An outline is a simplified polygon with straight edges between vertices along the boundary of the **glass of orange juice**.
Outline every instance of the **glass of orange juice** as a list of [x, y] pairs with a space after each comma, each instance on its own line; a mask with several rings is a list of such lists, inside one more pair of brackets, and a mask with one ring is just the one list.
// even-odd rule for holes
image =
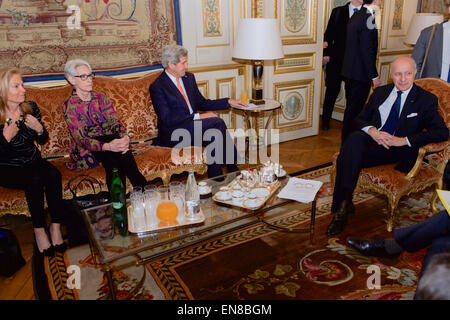
[[156, 209], [156, 215], [160, 221], [158, 226], [161, 227], [167, 226], [174, 225], [178, 224], [177, 218], [178, 214], [178, 208], [176, 204], [170, 199], [169, 194], [169, 187], [165, 186], [161, 186], [157, 189], [159, 196], [159, 201], [158, 205]]
[[242, 94], [241, 92], [241, 101], [245, 103], [247, 103], [248, 97], [248, 96], [247, 92], [243, 92]]

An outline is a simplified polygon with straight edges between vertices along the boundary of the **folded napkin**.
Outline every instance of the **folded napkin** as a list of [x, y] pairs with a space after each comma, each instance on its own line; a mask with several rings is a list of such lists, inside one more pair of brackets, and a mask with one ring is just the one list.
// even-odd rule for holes
[[308, 203], [313, 201], [317, 193], [320, 189], [323, 183], [321, 181], [311, 180], [307, 180], [299, 178], [291, 177], [286, 185], [280, 192], [278, 195], [279, 198], [289, 199], [304, 203]]

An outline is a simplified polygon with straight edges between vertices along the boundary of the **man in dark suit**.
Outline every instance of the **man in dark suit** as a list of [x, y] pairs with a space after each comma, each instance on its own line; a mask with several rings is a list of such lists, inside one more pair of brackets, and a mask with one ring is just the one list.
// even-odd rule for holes
[[391, 163], [398, 163], [395, 169], [405, 172], [410, 171], [416, 160], [419, 148], [431, 142], [439, 142], [447, 140], [449, 136], [449, 132], [437, 109], [437, 97], [414, 84], [415, 75], [417, 71], [414, 60], [408, 57], [400, 57], [393, 62], [391, 74], [394, 84], [382, 86], [375, 90], [366, 106], [355, 121], [359, 130], [350, 134], [342, 146], [336, 165], [336, 177], [331, 211], [335, 214], [327, 230], [327, 235], [332, 236], [342, 232], [347, 222], [348, 215], [354, 213], [354, 207], [352, 201], [352, 195], [357, 183], [361, 169]]
[[358, 12], [354, 14], [347, 25], [346, 46], [342, 71], [342, 75], [345, 79], [346, 103], [342, 132], [342, 143], [344, 143], [349, 134], [354, 130], [354, 120], [361, 111], [366, 101], [370, 91], [371, 85], [375, 88], [381, 84], [376, 67], [376, 61], [378, 46], [378, 33], [375, 21], [375, 12], [379, 11], [379, 6], [382, 0], [364, 0], [364, 5]]
[[[213, 100], [205, 99], [198, 88], [193, 74], [186, 72], [188, 65], [187, 49], [177, 45], [164, 47], [162, 55], [162, 64], [165, 70], [150, 86], [149, 90], [154, 108], [157, 115], [158, 135], [155, 144], [164, 146], [181, 148], [194, 145], [200, 147], [214, 144], [209, 156], [206, 160], [208, 167], [208, 177], [214, 177], [222, 174], [222, 165], [226, 164], [229, 172], [238, 170], [235, 164], [237, 160], [237, 151], [229, 134], [225, 123], [218, 115], [210, 110], [225, 110], [229, 108], [229, 104], [243, 106], [248, 106], [240, 101], [227, 98]], [[209, 111], [200, 114], [196, 111]], [[206, 141], [207, 137], [211, 139]]]
[[353, 0], [345, 5], [334, 8], [331, 13], [324, 36], [323, 65], [326, 65], [325, 72], [325, 83], [326, 87], [322, 118], [322, 130], [328, 130], [330, 121], [334, 107], [336, 99], [340, 91], [342, 79], [341, 72], [344, 58], [347, 27], [348, 22], [355, 12], [359, 11], [362, 6], [363, 0]]
[[423, 222], [414, 225], [409, 227], [401, 228], [394, 230], [394, 239], [369, 239], [353, 237], [348, 237], [347, 242], [350, 246], [360, 253], [366, 256], [371, 256], [388, 258], [393, 259], [398, 257], [402, 251], [413, 252], [429, 247], [423, 262], [418, 287], [420, 287], [422, 278], [428, 266], [431, 259], [436, 255], [449, 252], [450, 250], [450, 215], [444, 210], [431, 217]]

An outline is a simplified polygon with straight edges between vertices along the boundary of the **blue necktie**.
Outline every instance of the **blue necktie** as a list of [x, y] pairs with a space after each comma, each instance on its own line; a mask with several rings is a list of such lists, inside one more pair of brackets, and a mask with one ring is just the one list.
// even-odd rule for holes
[[355, 13], [359, 11], [358, 8], [353, 8], [354, 13]]
[[450, 67], [449, 65], [449, 69], [447, 82], [450, 83]]
[[381, 130], [390, 134], [393, 135], [396, 129], [399, 117], [401, 102], [401, 97], [402, 91], [397, 91], [397, 98], [394, 103], [392, 107], [386, 122], [381, 129]]

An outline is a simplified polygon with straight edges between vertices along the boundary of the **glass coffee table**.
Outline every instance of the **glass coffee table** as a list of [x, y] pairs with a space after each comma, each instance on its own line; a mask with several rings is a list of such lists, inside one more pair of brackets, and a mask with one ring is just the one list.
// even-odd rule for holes
[[[286, 232], [301, 233], [310, 232], [310, 244], [313, 240], [316, 205], [315, 199], [311, 204], [303, 204], [308, 207], [312, 205], [310, 227], [306, 229], [285, 228], [271, 223], [271, 219], [275, 218], [274, 209], [292, 202], [292, 200], [278, 198], [277, 195], [289, 181], [289, 174], [279, 179], [281, 185], [267, 201], [264, 206], [257, 210], [252, 210], [216, 203], [211, 196], [201, 200], [201, 209], [206, 220], [198, 225], [191, 225], [184, 227], [176, 227], [164, 231], [141, 234], [130, 233], [125, 237], [120, 236], [118, 232], [113, 229], [112, 222], [113, 210], [111, 204], [107, 204], [90, 208], [83, 210], [83, 215], [89, 234], [89, 242], [92, 255], [95, 263], [100, 263], [107, 277], [112, 299], [116, 298], [115, 290], [112, 277], [112, 264], [123, 258], [134, 256], [136, 261], [118, 266], [114, 264], [114, 270], [120, 270], [132, 266], [145, 266], [145, 263], [154, 258], [217, 236], [247, 227], [257, 223], [262, 223], [274, 229]], [[221, 186], [229, 185], [241, 172], [233, 172], [220, 177], [205, 180], [212, 189], [211, 195], [215, 194]], [[141, 279], [141, 285], [145, 279]], [[145, 278], [145, 271], [142, 276]]]

